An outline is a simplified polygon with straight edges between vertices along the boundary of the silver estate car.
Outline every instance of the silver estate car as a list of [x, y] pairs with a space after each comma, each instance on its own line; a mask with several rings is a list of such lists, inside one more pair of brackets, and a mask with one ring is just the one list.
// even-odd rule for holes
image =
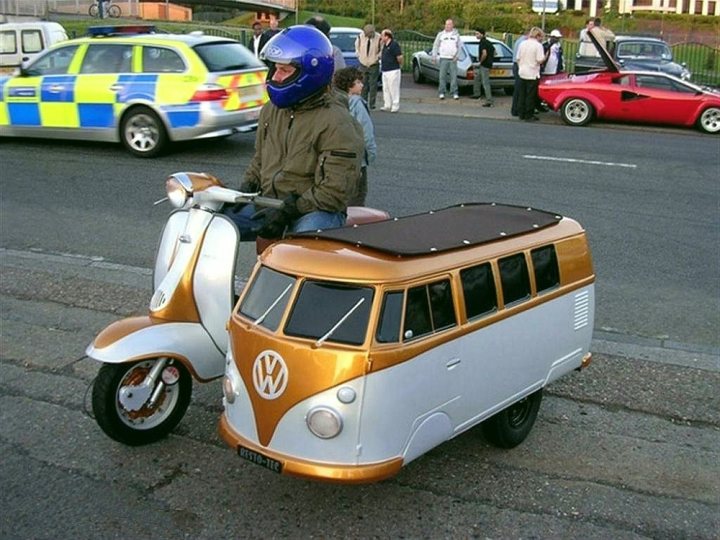
[[[512, 69], [513, 57], [512, 50], [501, 41], [493, 38], [488, 38], [495, 48], [495, 61], [490, 71], [491, 89], [503, 89], [507, 95], [512, 95], [514, 83]], [[479, 40], [474, 36], [461, 36], [463, 44], [458, 61], [458, 84], [460, 88], [472, 86], [475, 75], [475, 71], [471, 64], [477, 62], [479, 46]], [[412, 60], [413, 80], [417, 83], [421, 83], [427, 80], [437, 82], [439, 78], [438, 64], [433, 63], [431, 55], [432, 49], [428, 48], [413, 55]]]

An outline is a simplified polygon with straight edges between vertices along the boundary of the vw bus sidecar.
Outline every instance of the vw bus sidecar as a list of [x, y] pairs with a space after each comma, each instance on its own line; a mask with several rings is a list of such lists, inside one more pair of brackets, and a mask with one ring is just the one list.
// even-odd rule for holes
[[534, 424], [545, 385], [589, 364], [594, 310], [594, 275], [587, 237], [580, 224], [569, 218], [535, 209], [497, 204], [465, 204], [432, 212], [348, 228], [300, 234], [275, 244], [262, 254], [230, 320], [222, 417], [219, 426], [221, 437], [244, 458], [281, 474], [338, 482], [370, 482], [387, 478], [427, 451], [480, 423], [489, 442], [506, 449], [522, 443]]

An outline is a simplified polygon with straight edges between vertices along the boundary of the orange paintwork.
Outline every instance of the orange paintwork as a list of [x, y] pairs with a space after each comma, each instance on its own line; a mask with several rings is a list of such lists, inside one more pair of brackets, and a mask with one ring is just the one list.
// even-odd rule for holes
[[[426, 256], [400, 257], [335, 241], [312, 239], [296, 239], [274, 243], [260, 258], [261, 263], [275, 270], [305, 278], [328, 279], [352, 283], [369, 284], [379, 287], [371, 310], [369, 331], [364, 344], [356, 347], [327, 343], [318, 349], [313, 348], [314, 340], [293, 338], [252, 325], [235, 311], [229, 323], [230, 339], [235, 362], [249, 392], [261, 446], [267, 446], [279, 422], [294, 405], [326, 389], [371, 372], [376, 372], [410, 360], [426, 351], [591, 284], [595, 281], [589, 248], [583, 229], [573, 219], [563, 218], [557, 225], [514, 238], [454, 251]], [[449, 277], [453, 290], [457, 326], [415, 341], [391, 343], [375, 343], [374, 339], [383, 293]], [[498, 299], [498, 311], [469, 323], [466, 319], [459, 275], [460, 269], [490, 261], [492, 265]], [[532, 297], [528, 300], [505, 308], [502, 301], [502, 288], [496, 259], [518, 252], [525, 253], [531, 275]], [[289, 374], [288, 387], [278, 399], [268, 401], [258, 395], [254, 388], [252, 370], [256, 355], [268, 349], [278, 352], [286, 362]], [[560, 274], [560, 286], [541, 295], [536, 294], [530, 251], [551, 243], [555, 244]], [[282, 329], [285, 323], [284, 318], [278, 327]]]
[[584, 231], [577, 222], [569, 218], [564, 218], [555, 225], [531, 233], [476, 246], [422, 256], [398, 256], [341, 242], [317, 239], [291, 239], [275, 243], [266, 250], [261, 257], [262, 263], [281, 272], [316, 278], [324, 278], [354, 283], [376, 283], [407, 282], [412, 280], [478, 263], [482, 261], [537, 247], [566, 238], [583, 235]]
[[283, 474], [310, 479], [344, 483], [366, 483], [379, 481], [397, 474], [403, 465], [403, 459], [399, 457], [382, 462], [364, 465], [342, 465], [320, 464], [289, 457], [261, 447], [242, 437], [232, 430], [227, 421], [225, 415], [220, 417], [219, 428], [219, 433], [222, 439], [230, 446], [234, 448], [240, 445], [265, 455], [283, 464]]
[[[281, 418], [295, 405], [306, 398], [330, 387], [363, 375], [366, 367], [366, 353], [354, 349], [328, 345], [315, 349], [309, 340], [297, 340], [292, 338], [275, 336], [265, 329], [254, 327], [252, 331], [248, 330], [252, 325], [235, 315], [231, 323], [231, 345], [235, 362], [248, 390], [256, 421], [260, 444], [264, 446], [268, 445]], [[279, 398], [269, 400], [262, 398], [255, 389], [253, 382], [253, 368], [256, 357], [269, 348], [280, 354], [285, 361], [288, 371], [288, 386]]]
[[157, 318], [169, 321], [200, 322], [200, 318], [194, 296], [193, 283], [194, 274], [206, 231], [204, 231], [203, 236], [198, 242], [190, 262], [187, 266], [187, 268], [167, 305], [161, 309], [153, 311], [153, 316]]

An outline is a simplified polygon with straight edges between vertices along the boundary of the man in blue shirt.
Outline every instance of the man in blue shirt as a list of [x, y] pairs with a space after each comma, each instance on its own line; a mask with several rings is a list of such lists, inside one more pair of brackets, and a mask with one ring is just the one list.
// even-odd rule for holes
[[399, 108], [400, 96], [401, 68], [403, 58], [400, 46], [394, 39], [391, 29], [384, 29], [381, 34], [381, 38], [383, 45], [381, 57], [381, 68], [382, 74], [384, 106], [382, 107], [382, 111], [398, 112]]

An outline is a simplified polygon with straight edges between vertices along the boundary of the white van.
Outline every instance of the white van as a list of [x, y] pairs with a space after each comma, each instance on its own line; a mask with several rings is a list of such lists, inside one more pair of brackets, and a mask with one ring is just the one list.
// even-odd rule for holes
[[24, 63], [33, 59], [50, 46], [58, 42], [67, 40], [68, 36], [63, 26], [56, 22], [42, 21], [34, 21], [32, 22], [11, 22], [0, 24], [0, 72], [10, 72], [19, 67]]

